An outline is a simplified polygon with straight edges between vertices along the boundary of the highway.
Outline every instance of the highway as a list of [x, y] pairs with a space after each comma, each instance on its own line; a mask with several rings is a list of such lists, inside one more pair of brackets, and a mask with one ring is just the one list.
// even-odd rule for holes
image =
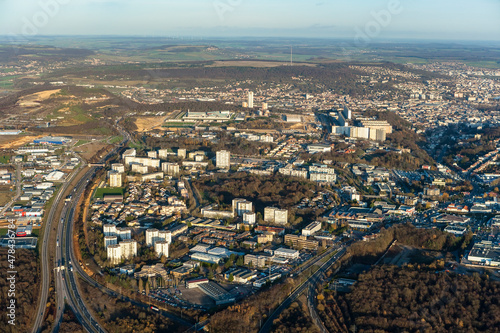
[[50, 282], [49, 248], [51, 230], [52, 230], [55, 219], [57, 210], [64, 194], [76, 176], [84, 166], [82, 165], [72, 173], [68, 180], [66, 181], [58, 192], [54, 200], [46, 221], [45, 226], [42, 245], [40, 246], [41, 254], [40, 260], [42, 271], [42, 279], [41, 292], [36, 313], [36, 320], [32, 332], [35, 333], [40, 332], [42, 327], [48, 297], [48, 293]]
[[[80, 157], [78, 157], [82, 162], [79, 168], [74, 171], [58, 192], [54, 200], [46, 222], [41, 248], [41, 254], [40, 261], [42, 269], [42, 285], [37, 309], [35, 314], [36, 318], [32, 331], [33, 333], [37, 333], [41, 331], [48, 297], [48, 292], [50, 284], [50, 273], [49, 246], [55, 244], [50, 244], [50, 235], [54, 224], [58, 223], [55, 261], [54, 265], [56, 276], [57, 311], [56, 316], [57, 320], [53, 327], [53, 331], [57, 332], [59, 327], [65, 299], [73, 310], [77, 318], [88, 332], [105, 332], [98, 325], [88, 312], [81, 299], [75, 280], [73, 272], [66, 269], [61, 271], [57, 266], [66, 265], [73, 254], [72, 245], [72, 232], [73, 213], [78, 201], [84, 190], [87, 180], [90, 181], [95, 174], [97, 167], [91, 167], [79, 181], [77, 185], [72, 192], [72, 205], [68, 204], [66, 206], [73, 206], [73, 210], [64, 207], [60, 216], [56, 215], [57, 210], [63, 198], [62, 197], [76, 176], [86, 165]], [[104, 163], [112, 156], [118, 152], [121, 147], [124, 147], [131, 137], [122, 127], [118, 125], [119, 119], [114, 125], [123, 137], [123, 141], [102, 159]], [[58, 222], [61, 215], [61, 223]]]
[[268, 318], [258, 333], [265, 333], [270, 332], [274, 320], [286, 309], [308, 288], [323, 274], [340, 258], [345, 254], [346, 250], [344, 246], [341, 246], [338, 252], [328, 260], [313, 274], [301, 285], [292, 292], [278, 307]]
[[73, 199], [70, 203], [65, 203], [62, 214], [63, 218], [58, 228], [57, 236], [55, 264], [56, 268], [56, 285], [58, 304], [56, 319], [53, 329], [54, 333], [58, 331], [62, 317], [63, 311], [63, 305], [65, 300], [73, 311], [79, 321], [88, 332], [106, 332], [100, 326], [87, 309], [81, 297], [74, 268], [78, 265], [74, 252], [73, 245], [73, 237], [74, 213], [80, 197], [83, 193], [87, 184], [94, 176], [97, 168], [92, 166], [80, 180], [72, 193]]

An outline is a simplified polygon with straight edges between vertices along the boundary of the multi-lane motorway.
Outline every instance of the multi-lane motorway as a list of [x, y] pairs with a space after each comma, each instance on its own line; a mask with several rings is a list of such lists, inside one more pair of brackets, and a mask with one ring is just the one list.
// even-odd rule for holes
[[[37, 333], [41, 331], [48, 297], [48, 293], [50, 282], [50, 276], [49, 247], [55, 245], [50, 243], [50, 237], [53, 226], [61, 218], [57, 231], [56, 254], [54, 266], [56, 276], [57, 312], [56, 316], [57, 320], [52, 330], [57, 332], [60, 324], [64, 307], [64, 302], [66, 301], [86, 330], [90, 332], [105, 332], [99, 326], [97, 322], [90, 314], [86, 308], [81, 298], [75, 278], [74, 271], [71, 267], [75, 264], [74, 255], [72, 239], [73, 215], [78, 201], [84, 190], [87, 183], [94, 177], [97, 167], [90, 167], [85, 174], [78, 182], [72, 192], [72, 200], [70, 204], [66, 204], [59, 218], [56, 213], [62, 202], [64, 195], [82, 169], [87, 166], [82, 162], [80, 168], [74, 171], [70, 177], [63, 185], [56, 196], [54, 202], [47, 219], [41, 247], [41, 255], [40, 259], [42, 270], [42, 281], [41, 292], [37, 309], [35, 322], [32, 332]], [[102, 162], [106, 162], [109, 158], [117, 153], [130, 139], [130, 135], [119, 126], [118, 122], [114, 125], [123, 137], [123, 141], [102, 159]]]
[[46, 306], [50, 282], [49, 261], [49, 255], [50, 235], [53, 225], [57, 223], [55, 220], [57, 210], [64, 194], [76, 176], [84, 166], [83, 165], [72, 173], [72, 174], [69, 178], [63, 185], [57, 194], [54, 200], [47, 219], [45, 223], [45, 230], [41, 247], [41, 255], [40, 260], [42, 271], [42, 284], [41, 292], [36, 313], [36, 318], [33, 331], [35, 333], [40, 331], [43, 322]]

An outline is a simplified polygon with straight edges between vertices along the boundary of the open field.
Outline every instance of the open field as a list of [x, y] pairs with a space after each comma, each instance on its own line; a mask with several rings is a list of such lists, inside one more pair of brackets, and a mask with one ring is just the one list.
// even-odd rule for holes
[[6, 164], [10, 162], [10, 159], [11, 157], [7, 155], [0, 155], [0, 164]]
[[169, 116], [164, 116], [162, 117], [138, 117], [135, 122], [135, 124], [137, 127], [137, 131], [140, 132], [145, 132], [154, 129], [159, 128], [160, 130], [162, 126]]
[[99, 198], [103, 198], [105, 194], [106, 195], [124, 195], [124, 188], [98, 188], [95, 193], [94, 197]]
[[40, 136], [14, 136], [16, 137], [9, 136], [6, 141], [0, 141], [0, 149], [12, 149], [23, 146], [24, 145], [38, 138], [43, 137], [43, 135], [38, 135]]
[[2, 189], [1, 191], [0, 189], [0, 207], [2, 207], [9, 203], [11, 199], [15, 196], [15, 191], [6, 190]]
[[36, 93], [24, 96], [18, 101], [18, 105], [22, 107], [36, 107], [40, 105], [40, 102], [44, 101], [48, 99], [53, 95], [61, 91], [61, 89], [56, 89], [54, 90], [49, 90]]
[[101, 142], [92, 142], [94, 143], [89, 143], [81, 146], [76, 149], [84, 159], [88, 161], [93, 157], [102, 149], [108, 146], [108, 145]]

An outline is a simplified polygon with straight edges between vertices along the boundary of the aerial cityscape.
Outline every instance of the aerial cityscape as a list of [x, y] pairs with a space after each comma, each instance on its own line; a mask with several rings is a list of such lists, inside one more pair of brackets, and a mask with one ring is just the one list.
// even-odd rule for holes
[[2, 315], [0, 332], [121, 332], [316, 333], [341, 332], [499, 332], [500, 320], [500, 2], [366, 0], [310, 3], [305, 1], [186, 1], [44, 0], [28, 4], [9, 0], [0, 3], [0, 144], [0, 303]]

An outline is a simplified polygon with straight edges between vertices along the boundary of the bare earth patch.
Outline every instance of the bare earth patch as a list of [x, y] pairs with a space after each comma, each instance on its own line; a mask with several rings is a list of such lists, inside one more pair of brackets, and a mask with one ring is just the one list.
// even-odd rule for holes
[[40, 135], [38, 136], [29, 136], [13, 137], [15, 138], [9, 137], [8, 141], [0, 142], [0, 149], [12, 149], [17, 148], [23, 146], [28, 143], [31, 142], [36, 139], [44, 136]]
[[165, 121], [169, 118], [169, 116], [163, 117], [138, 117], [135, 123], [138, 132], [144, 132], [152, 130], [157, 128], [162, 130], [162, 126]]

